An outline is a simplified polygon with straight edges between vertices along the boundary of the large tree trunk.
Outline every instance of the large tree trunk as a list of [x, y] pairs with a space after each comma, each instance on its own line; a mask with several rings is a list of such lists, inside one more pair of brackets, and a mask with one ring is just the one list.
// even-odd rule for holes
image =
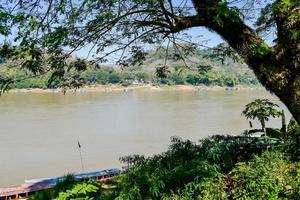
[[[296, 80], [294, 84], [298, 85], [296, 86], [288, 86], [286, 87], [286, 91], [281, 94], [277, 94], [274, 92], [287, 107], [293, 116], [296, 120], [299, 125], [300, 123], [300, 87], [299, 82], [300, 84], [300, 78], [298, 74], [298, 79]], [[296, 83], [297, 82], [299, 83]]]
[[[296, 120], [300, 125], [300, 67], [299, 63], [300, 55], [300, 45], [299, 40], [292, 39], [290, 31], [285, 29], [291, 28], [291, 23], [287, 20], [288, 16], [282, 15], [285, 19], [279, 18], [277, 19], [278, 39], [278, 44], [274, 47], [270, 47], [249, 27], [239, 18], [234, 18], [229, 15], [220, 15], [216, 9], [210, 9], [214, 6], [217, 6], [218, 0], [192, 0], [197, 11], [197, 17], [201, 19], [200, 24], [219, 34], [244, 60], [254, 72], [258, 79], [265, 88], [279, 97], [281, 101], [285, 104]], [[292, 26], [298, 27], [300, 22], [293, 22]], [[216, 16], [218, 16], [219, 20], [214, 20]], [[296, 12], [299, 12], [299, 8]]]

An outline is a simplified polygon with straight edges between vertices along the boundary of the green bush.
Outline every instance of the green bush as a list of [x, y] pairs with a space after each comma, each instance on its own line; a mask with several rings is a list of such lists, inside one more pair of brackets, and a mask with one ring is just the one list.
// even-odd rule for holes
[[251, 160], [247, 163], [238, 163], [236, 167], [232, 170], [231, 175], [232, 173], [231, 196], [235, 199], [294, 199], [300, 199], [300, 163], [295, 163], [293, 164], [288, 162], [284, 154], [279, 152], [272, 152], [266, 151], [260, 156], [256, 156]]
[[131, 85], [133, 83], [130, 81], [123, 80], [121, 83], [121, 84], [123, 87], [127, 87]]
[[201, 75], [196, 73], [191, 73], [193, 74], [188, 74], [186, 77], [186, 82], [192, 85], [198, 85], [202, 83], [201, 79], [202, 81], [202, 79]]
[[152, 74], [148, 72], [144, 71], [139, 71], [135, 73], [135, 77], [139, 80], [147, 81], [151, 81], [152, 79]]
[[300, 163], [289, 163], [283, 153], [266, 151], [260, 156], [256, 156], [247, 162], [237, 163], [233, 170], [226, 175], [220, 174], [212, 178], [204, 180], [196, 180], [185, 185], [186, 186], [176, 194], [170, 195], [165, 195], [164, 200], [186, 200], [203, 199], [207, 200], [216, 199], [222, 200], [237, 199], [253, 200], [262, 199], [300, 199]]
[[289, 154], [292, 160], [300, 162], [300, 127], [294, 119], [292, 118], [288, 126], [288, 130], [284, 137], [284, 142], [281, 146], [281, 150]]
[[100, 188], [101, 188], [99, 184], [95, 181], [90, 180], [90, 181], [79, 183], [74, 184], [70, 189], [63, 191], [59, 193], [57, 198], [54, 199], [56, 200], [98, 200], [102, 199], [101, 197]]
[[222, 83], [222, 84], [228, 87], [233, 87], [239, 83], [237, 77], [231, 74], [227, 75], [225, 73], [222, 79], [225, 81]]
[[[31, 200], [88, 200], [112, 200], [116, 198], [118, 193], [118, 187], [111, 187], [111, 184], [116, 185], [117, 183], [112, 180], [100, 183], [93, 179], [81, 181], [73, 179], [75, 177], [71, 175], [67, 175], [64, 179], [51, 189], [41, 191], [36, 193], [28, 198]], [[106, 184], [106, 187], [105, 187], [101, 184]]]
[[240, 82], [239, 81], [235, 74], [229, 73], [231, 72], [217, 71], [212, 70], [204, 73], [188, 73], [186, 77], [186, 82], [193, 85], [198, 85], [202, 84], [208, 86], [214, 85], [217, 86], [222, 86], [233, 87], [238, 84], [244, 84]]
[[85, 77], [84, 77], [86, 82], [88, 83], [92, 83], [96, 84], [96, 83], [105, 85], [106, 84], [110, 81], [108, 81], [109, 77], [109, 72], [102, 70], [97, 70], [99, 71], [93, 70], [92, 71], [88, 71], [85, 73]]
[[18, 82], [15, 83], [10, 86], [13, 88], [21, 89], [24, 88], [37, 88], [46, 89], [47, 87], [47, 80], [41, 78], [41, 79], [36, 78], [34, 79], [29, 79]]
[[197, 178], [199, 180], [205, 180], [208, 178], [214, 177], [218, 175], [220, 170], [218, 166], [210, 163], [199, 153], [199, 147], [195, 144], [189, 141], [183, 141], [178, 138], [172, 138], [171, 144], [167, 152], [150, 157], [146, 159], [139, 157], [143, 160], [121, 179], [120, 188], [120, 193], [121, 199], [158, 199], [163, 197], [163, 195], [170, 195], [182, 188], [188, 183], [193, 181]]
[[135, 77], [133, 73], [131, 72], [126, 71], [122, 71], [119, 75], [121, 80], [123, 81], [130, 82], [135, 79]]
[[36, 193], [32, 196], [30, 196], [30, 200], [35, 200], [54, 199], [58, 197], [60, 192], [62, 192], [66, 191], [70, 189], [76, 184], [79, 182], [75, 180], [74, 176], [70, 174], [70, 175], [65, 176], [63, 180], [58, 183], [57, 185], [50, 189], [41, 191], [41, 192]]
[[205, 200], [211, 200], [215, 199], [220, 200], [224, 199], [224, 200], [228, 198], [228, 194], [225, 190], [226, 185], [224, 183], [224, 179], [223, 175], [220, 174], [216, 176], [216, 177], [200, 181], [196, 179], [196, 180], [185, 185], [184, 189], [180, 190], [177, 194], [169, 195], [165, 195], [162, 200], [194, 200], [198, 199]]
[[121, 78], [119, 73], [112, 71], [114, 72], [109, 73], [108, 78], [108, 82], [112, 84], [116, 84], [121, 82]]
[[170, 85], [175, 85], [174, 81], [167, 77], [168, 78], [156, 78], [154, 79], [154, 83], [158, 84], [159, 85], [163, 84], [161, 85], [167, 85], [172, 86]]
[[245, 73], [243, 74], [238, 74], [237, 76], [239, 83], [246, 85], [257, 85], [259, 82], [258, 81], [253, 74]]
[[205, 155], [206, 159], [213, 163], [217, 164], [221, 168], [223, 173], [227, 173], [234, 167], [237, 162], [241, 162], [246, 161], [250, 159], [255, 155], [260, 155], [266, 147], [258, 138], [239, 136], [241, 137], [232, 136], [220, 135], [216, 135], [199, 141], [202, 143], [200, 143], [201, 151], [202, 155]]
[[185, 84], [185, 79], [186, 79], [184, 75], [183, 74], [173, 73], [170, 75], [170, 78], [174, 83], [178, 85], [181, 84]]

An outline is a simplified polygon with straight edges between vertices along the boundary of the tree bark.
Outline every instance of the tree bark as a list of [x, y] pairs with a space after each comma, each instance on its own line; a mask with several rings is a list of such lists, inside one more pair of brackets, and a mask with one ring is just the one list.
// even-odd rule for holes
[[261, 122], [262, 129], [264, 133], [264, 136], [267, 137], [266, 126], [265, 125], [265, 121], [263, 120], [259, 121]]
[[282, 123], [281, 132], [285, 134], [287, 131], [286, 119], [284, 110], [282, 110], [281, 113], [281, 117]]
[[[269, 46], [248, 26], [239, 18], [234, 18], [229, 15], [219, 15], [217, 8], [219, 0], [193, 0], [194, 6], [198, 14], [194, 17], [194, 21], [190, 20], [190, 22], [185, 24], [187, 27], [200, 26], [198, 25], [204, 26], [220, 35], [244, 60], [253, 71], [262, 85], [268, 90], [278, 96], [281, 101], [285, 104], [295, 119], [300, 125], [300, 67], [299, 63], [300, 57], [300, 45], [299, 41], [291, 39], [288, 30], [282, 30], [288, 26], [286, 25], [278, 26], [278, 30], [280, 30], [280, 34], [278, 34], [278, 44], [274, 47]], [[299, 25], [299, 22], [294, 22], [293, 26]], [[216, 16], [218, 16], [218, 20], [214, 20]], [[182, 23], [180, 28], [184, 27]], [[229, 8], [227, 12], [231, 12]]]

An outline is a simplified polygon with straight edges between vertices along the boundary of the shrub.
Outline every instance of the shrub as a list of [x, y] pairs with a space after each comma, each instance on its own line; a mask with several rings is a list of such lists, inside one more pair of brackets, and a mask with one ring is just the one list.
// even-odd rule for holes
[[248, 162], [237, 163], [235, 167], [227, 176], [220, 174], [212, 178], [204, 180], [196, 180], [187, 184], [178, 194], [168, 195], [165, 196], [164, 200], [182, 200], [204, 199], [208, 200], [213, 199], [243, 199], [247, 200], [266, 199], [300, 199], [300, 163], [291, 163], [287, 161], [283, 153], [266, 151], [260, 156], [256, 156]]
[[239, 83], [246, 85], [257, 85], [259, 82], [258, 81], [253, 74], [247, 73], [243, 73], [245, 74], [238, 74], [237, 76]]
[[217, 164], [222, 170], [225, 173], [229, 172], [234, 166], [238, 162], [248, 161], [250, 159], [255, 155], [260, 155], [263, 150], [265, 149], [265, 145], [260, 142], [258, 138], [239, 136], [240, 137], [234, 136], [217, 135], [201, 140], [200, 139], [201, 154], [205, 156], [207, 160], [208, 160], [212, 163]]
[[121, 83], [121, 84], [123, 87], [127, 87], [131, 85], [132, 83], [133, 82], [123, 80]]
[[225, 190], [224, 179], [224, 177], [220, 174], [215, 177], [209, 179], [205, 179], [201, 181], [196, 180], [187, 184], [186, 185], [183, 190], [180, 191], [179, 194], [174, 195], [168, 195], [164, 196], [163, 200], [193, 200], [197, 199], [206, 200], [210, 200], [215, 199], [219, 200], [223, 199], [227, 199], [227, 194]]
[[65, 191], [63, 191], [59, 193], [57, 198], [54, 199], [58, 200], [78, 200], [82, 199], [89, 200], [94, 200], [101, 199], [100, 186], [96, 181], [90, 180], [90, 181], [74, 184], [71, 188]]
[[135, 77], [139, 80], [147, 81], [151, 81], [152, 77], [150, 73], [142, 71], [139, 71], [135, 73]]
[[294, 119], [291, 119], [291, 120], [288, 126], [288, 130], [284, 138], [285, 141], [284, 142], [281, 146], [281, 150], [289, 154], [292, 160], [296, 161], [300, 161], [300, 127]]
[[188, 74], [186, 78], [186, 82], [192, 85], [198, 85], [202, 82], [201, 81], [202, 78], [200, 74]]
[[300, 164], [298, 163], [292, 164], [287, 161], [283, 153], [266, 151], [260, 156], [256, 156], [251, 160], [247, 163], [238, 163], [236, 167], [231, 171], [232, 177], [232, 185], [231, 196], [235, 199], [300, 199]]
[[[189, 141], [182, 141], [181, 139], [174, 137], [171, 142], [171, 144], [167, 152], [150, 157], [146, 159], [143, 156], [141, 162], [135, 161], [140, 164], [133, 167], [122, 179], [120, 185], [121, 192], [120, 195], [123, 199], [133, 199], [162, 198], [162, 195], [170, 195], [176, 192], [190, 182], [194, 181], [196, 178], [200, 181], [209, 179], [216, 176], [220, 170], [218, 166], [210, 163], [199, 153], [199, 146]], [[140, 157], [135, 155], [135, 160]], [[134, 160], [127, 157], [127, 160]]]
[[74, 177], [73, 175], [66, 175], [62, 181], [61, 181], [55, 186], [51, 189], [41, 191], [30, 197], [30, 200], [39, 200], [50, 199], [54, 199], [58, 196], [60, 192], [63, 192], [72, 188], [74, 184], [78, 183], [77, 182]]
[[109, 72], [102, 70], [90, 70], [92, 71], [87, 71], [85, 74], [85, 81], [88, 83], [92, 83], [107, 84], [108, 82]]
[[108, 78], [108, 82], [112, 84], [116, 84], [121, 82], [121, 79], [120, 75], [116, 72], [111, 72], [110, 74], [109, 72]]
[[176, 84], [185, 84], [185, 79], [184, 75], [176, 73], [172, 73], [170, 76], [171, 80]]

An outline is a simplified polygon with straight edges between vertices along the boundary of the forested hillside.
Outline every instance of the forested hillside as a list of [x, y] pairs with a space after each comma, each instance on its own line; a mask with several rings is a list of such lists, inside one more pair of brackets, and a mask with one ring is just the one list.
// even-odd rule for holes
[[[60, 79], [48, 81], [51, 79], [50, 73], [45, 73], [41, 75], [35, 75], [30, 72], [19, 64], [13, 61], [6, 61], [1, 64], [0, 73], [0, 78], [1, 82], [7, 82], [7, 80], [11, 80], [7, 88], [47, 88], [70, 87], [69, 85], [74, 85], [71, 78], [76, 77], [76, 81], [80, 80], [76, 85], [79, 87], [84, 85], [97, 84], [121, 84], [127, 86], [134, 83], [143, 84], [153, 84], [158, 85], [165, 84], [169, 85], [184, 84], [212, 86], [220, 86], [233, 87], [237, 85], [256, 85], [259, 83], [250, 69], [246, 65], [229, 58], [224, 59], [214, 55], [214, 50], [197, 50], [189, 55], [183, 60], [175, 51], [168, 49], [168, 53], [163, 47], [157, 50], [149, 50], [145, 55], [145, 59], [142, 63], [138, 63], [134, 65], [121, 65], [110, 66], [102, 64], [98, 64], [96, 66], [91, 66], [85, 71], [80, 73], [76, 72], [68, 72], [69, 76], [66, 76]], [[33, 78], [24, 78], [29, 76]]]

